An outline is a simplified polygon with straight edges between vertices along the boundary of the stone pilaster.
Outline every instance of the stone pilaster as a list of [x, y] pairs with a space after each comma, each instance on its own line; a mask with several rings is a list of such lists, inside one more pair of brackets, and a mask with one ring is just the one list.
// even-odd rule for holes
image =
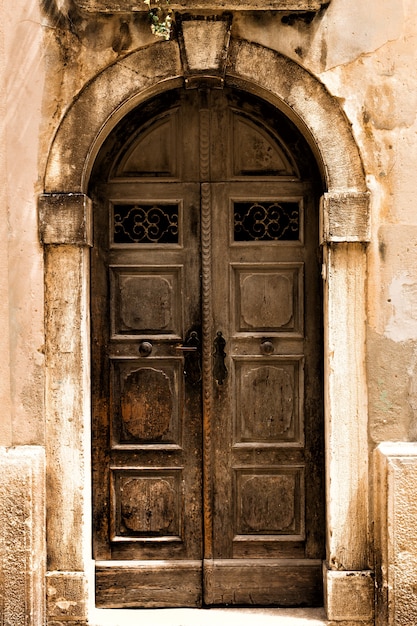
[[375, 467], [375, 540], [377, 601], [376, 606], [376, 625], [381, 626], [415, 626], [417, 617], [417, 443], [400, 442], [396, 443], [384, 442], [378, 446], [374, 454]]
[[369, 486], [367, 423], [367, 394], [365, 361], [366, 264], [365, 244], [369, 241], [369, 195], [365, 192], [335, 192], [324, 195], [321, 214], [321, 235], [324, 246], [323, 260], [325, 332], [325, 381], [327, 529], [327, 560], [324, 566], [324, 601], [328, 619], [339, 624], [372, 623], [374, 611], [374, 587], [373, 572], [369, 571], [370, 549], [369, 514], [368, 508]]
[[76, 625], [85, 624], [87, 617], [87, 570], [91, 552], [90, 485], [90, 419], [89, 386], [89, 249], [92, 240], [91, 201], [82, 193], [43, 194], [39, 199], [39, 223], [40, 237], [44, 247], [45, 275], [46, 393], [47, 525], [48, 565], [47, 580], [47, 626], [57, 626], [62, 623]]
[[45, 613], [45, 472], [44, 449], [37, 446], [23, 446], [14, 448], [0, 448], [0, 623], [9, 626], [43, 626]]

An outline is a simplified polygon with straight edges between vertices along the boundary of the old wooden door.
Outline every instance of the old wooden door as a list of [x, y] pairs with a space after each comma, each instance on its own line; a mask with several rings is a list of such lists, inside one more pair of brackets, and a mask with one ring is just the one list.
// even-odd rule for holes
[[321, 604], [321, 560], [323, 556], [323, 490], [321, 329], [317, 210], [314, 160], [301, 135], [283, 115], [266, 103], [232, 90], [173, 92], [136, 110], [116, 129], [101, 152], [90, 192], [95, 201], [95, 242], [92, 255], [93, 451], [94, 535], [97, 605], [111, 607], [161, 607], [244, 604], [297, 606]]

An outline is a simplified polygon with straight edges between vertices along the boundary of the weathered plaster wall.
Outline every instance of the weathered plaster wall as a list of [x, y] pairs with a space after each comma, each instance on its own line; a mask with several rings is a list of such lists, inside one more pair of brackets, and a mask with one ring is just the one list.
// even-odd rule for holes
[[2, 7], [3, 51], [1, 65], [1, 122], [0, 157], [1, 161], [0, 276], [1, 353], [0, 366], [0, 396], [2, 415], [0, 433], [0, 442], [4, 445], [42, 444], [44, 440], [43, 381], [43, 290], [42, 252], [38, 241], [36, 195], [39, 190], [38, 150], [44, 75], [40, 7], [35, 3], [5, 1]]
[[[373, 11], [367, 2], [368, 15], [363, 15], [356, 38], [363, 41], [363, 53], [338, 58], [335, 52], [328, 49], [331, 66], [320, 75], [334, 94], [343, 99], [343, 106], [353, 126], [354, 133], [361, 148], [369, 187], [373, 193], [372, 216], [372, 243], [369, 250], [368, 299], [368, 362], [370, 437], [376, 443], [386, 440], [412, 440], [416, 438], [416, 379], [417, 299], [416, 270], [417, 222], [413, 203], [414, 185], [413, 176], [417, 163], [416, 135], [417, 93], [417, 75], [415, 67], [415, 51], [417, 43], [417, 7], [414, 2], [403, 1], [390, 6], [386, 3], [375, 3]], [[374, 17], [380, 15], [377, 24], [379, 28], [375, 30]]]
[[[417, 45], [417, 7], [413, 0], [389, 1], [333, 0], [330, 6], [316, 15], [241, 14], [234, 17], [234, 34], [283, 52], [320, 78], [332, 94], [338, 98], [350, 122], [361, 151], [370, 189], [373, 193], [372, 216], [372, 243], [369, 249], [368, 302], [368, 328], [370, 435], [375, 442], [391, 439], [413, 439], [417, 433], [417, 389], [414, 381], [417, 364], [417, 254], [417, 221], [414, 209], [414, 177], [417, 161], [416, 135], [417, 83], [415, 52]], [[0, 41], [5, 53], [0, 55], [2, 84], [0, 141], [2, 212], [0, 223], [2, 241], [8, 240], [8, 246], [2, 246], [0, 256], [0, 305], [2, 314], [0, 395], [2, 402], [1, 442], [6, 445], [43, 442], [42, 368], [43, 314], [42, 257], [37, 238], [35, 196], [41, 189], [41, 178], [49, 145], [59, 122], [77, 92], [98, 72], [124, 54], [153, 41], [145, 16], [124, 14], [94, 17], [75, 10], [72, 4], [60, 3], [60, 11], [48, 0], [41, 7], [35, 2], [4, 2]]]
[[[415, 437], [417, 429], [415, 422], [416, 400], [412, 381], [417, 361], [415, 342], [417, 338], [417, 286], [414, 278], [416, 266], [417, 222], [414, 216], [414, 182], [412, 174], [417, 158], [415, 143], [417, 100], [417, 78], [414, 59], [417, 42], [417, 7], [412, 0], [393, 3], [386, 0], [373, 0], [365, 3], [361, 0], [335, 0], [314, 18], [310, 13], [303, 16], [244, 13], [235, 17], [234, 34], [282, 52], [318, 76], [339, 101], [353, 127], [353, 132], [361, 150], [369, 186], [373, 193], [372, 218], [373, 227], [369, 258], [368, 333], [371, 437], [377, 442], [387, 439], [407, 439]], [[56, 125], [74, 96], [92, 76], [124, 54], [154, 41], [144, 15], [90, 16], [61, 4], [61, 18], [51, 3], [44, 14], [45, 52], [47, 75], [44, 103], [44, 154]]]
[[[0, 367], [0, 404], [2, 408], [0, 419], [0, 445], [7, 446], [11, 445], [12, 437], [11, 412], [10, 407], [9, 328], [8, 283], [8, 252], [7, 239], [8, 235], [7, 222], [7, 186], [6, 163], [6, 98], [5, 85], [7, 69], [5, 59], [4, 24], [0, 22], [0, 239], [3, 244], [0, 248], [0, 318], [2, 322], [3, 331], [0, 336], [0, 352], [2, 356]], [[3, 0], [0, 3], [0, 10], [3, 15], [4, 5]]]
[[[417, 72], [414, 52], [417, 48], [417, 6], [414, 0], [348, 0], [335, 0], [317, 15], [235, 14], [232, 34], [269, 47], [290, 57], [320, 79], [344, 110], [360, 149], [372, 199], [372, 241], [368, 248], [367, 304], [367, 334], [369, 402], [369, 435], [372, 443], [388, 440], [412, 440], [417, 438], [417, 221], [414, 208], [415, 176], [417, 169]], [[41, 191], [47, 155], [57, 126], [81, 88], [107, 66], [131, 51], [154, 42], [145, 15], [88, 15], [76, 9], [73, 1], [0, 0], [0, 211], [0, 355], [0, 445], [44, 444], [43, 367], [43, 256], [38, 240], [36, 197]]]
[[368, 356], [370, 437], [374, 443], [386, 440], [411, 440], [417, 437], [416, 397], [417, 337], [417, 240], [414, 174], [417, 164], [416, 132], [417, 96], [417, 76], [415, 58], [417, 43], [417, 5], [411, 0], [393, 3], [388, 1], [334, 0], [330, 6], [309, 23], [309, 18], [296, 20], [289, 18], [272, 22], [269, 16], [257, 18], [242, 16], [234, 26], [243, 36], [282, 51], [318, 76], [340, 103], [352, 125], [354, 134], [361, 151], [369, 187], [372, 192], [372, 243], [368, 252]]

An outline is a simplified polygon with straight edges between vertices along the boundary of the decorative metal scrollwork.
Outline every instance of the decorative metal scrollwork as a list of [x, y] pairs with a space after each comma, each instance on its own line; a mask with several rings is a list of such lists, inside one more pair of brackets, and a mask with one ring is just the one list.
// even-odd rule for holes
[[214, 359], [213, 374], [215, 379], [219, 385], [222, 385], [228, 374], [228, 372], [225, 364], [225, 360], [226, 354], [224, 350], [226, 343], [221, 331], [218, 331], [216, 337], [214, 341], [214, 350], [213, 355]]
[[297, 241], [299, 238], [300, 222], [300, 208], [298, 202], [273, 202], [260, 204], [259, 202], [236, 202], [234, 205], [234, 241], [272, 241], [276, 240]]
[[113, 222], [114, 226], [113, 239], [114, 243], [118, 244], [135, 243], [156, 243], [160, 244], [169, 243], [178, 243], [179, 227], [179, 208], [177, 204], [145, 205], [147, 204], [135, 205], [123, 205], [114, 205], [114, 213]]

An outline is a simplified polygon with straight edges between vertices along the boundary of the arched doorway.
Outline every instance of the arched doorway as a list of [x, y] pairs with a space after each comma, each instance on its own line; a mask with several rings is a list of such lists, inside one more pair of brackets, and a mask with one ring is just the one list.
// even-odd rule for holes
[[[369, 481], [367, 429], [365, 328], [366, 308], [366, 244], [370, 239], [369, 216], [369, 195], [358, 149], [348, 122], [338, 103], [314, 76], [286, 57], [258, 45], [231, 37], [225, 84], [257, 94], [280, 109], [300, 127], [321, 166], [324, 192], [320, 204], [320, 239], [323, 249], [323, 276], [326, 490], [326, 559], [323, 564], [324, 602], [329, 619], [354, 621], [372, 620], [374, 605], [374, 583], [369, 567], [372, 560], [372, 540], [369, 522]], [[48, 523], [47, 527], [48, 577], [69, 588], [87, 617], [99, 624], [101, 617], [95, 614], [91, 551], [90, 327], [88, 314], [90, 285], [89, 249], [92, 244], [92, 205], [87, 193], [90, 174], [101, 146], [121, 119], [138, 105], [156, 94], [183, 85], [183, 74], [175, 40], [139, 49], [117, 61], [88, 82], [65, 113], [51, 145], [44, 180], [44, 192], [39, 199], [39, 225], [45, 260], [45, 353], [47, 373], [45, 389]], [[356, 598], [357, 602], [346, 602], [346, 598]]]
[[322, 365], [322, 309], [318, 223], [320, 176], [310, 149], [299, 131], [278, 109], [247, 93], [229, 88], [222, 90], [172, 90], [137, 107], [120, 122], [102, 146], [92, 174], [89, 195], [93, 199], [94, 243], [92, 250], [92, 334], [94, 557], [96, 561], [96, 601], [102, 607], [234, 605], [322, 605], [321, 563], [324, 556], [324, 467]]

